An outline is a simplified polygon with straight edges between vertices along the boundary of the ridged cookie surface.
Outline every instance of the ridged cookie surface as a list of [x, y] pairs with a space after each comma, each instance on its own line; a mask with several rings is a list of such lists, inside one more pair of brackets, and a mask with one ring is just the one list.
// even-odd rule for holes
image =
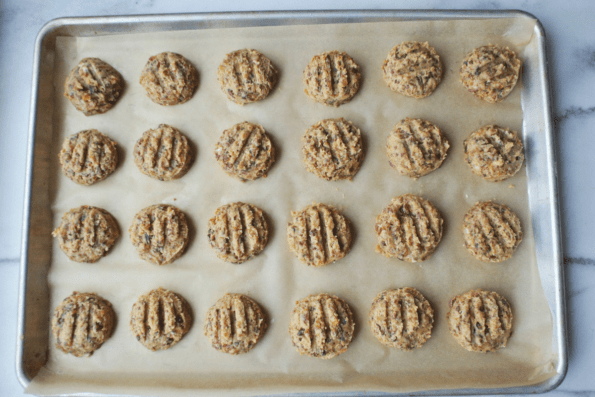
[[227, 54], [219, 67], [217, 73], [218, 80], [222, 90], [231, 101], [241, 105], [262, 100], [267, 97], [277, 81], [278, 73], [276, 69], [269, 59], [258, 51], [251, 49], [243, 49]]
[[163, 181], [167, 181], [180, 178], [188, 171], [193, 159], [193, 153], [187, 138], [178, 129], [162, 123], [157, 129], [151, 129], [143, 133], [143, 136], [136, 142], [134, 150], [134, 161], [139, 170], [144, 174], [156, 179]]
[[467, 55], [462, 64], [460, 70], [460, 81], [466, 89], [477, 97], [490, 103], [494, 103], [503, 100], [512, 91], [518, 80], [521, 67], [521, 62], [516, 56], [515, 52], [506, 47], [491, 45], [487, 45], [475, 49]]
[[396, 124], [388, 137], [386, 147], [390, 165], [401, 174], [416, 179], [429, 173], [440, 167], [445, 159], [450, 145], [448, 141], [440, 129], [434, 124], [428, 121], [421, 119], [411, 119], [407, 118]]
[[456, 296], [449, 303], [450, 309], [446, 317], [451, 334], [459, 344], [469, 351], [485, 353], [494, 351], [505, 346], [512, 332], [513, 318], [511, 307], [504, 297], [495, 292], [480, 290], [472, 290], [464, 294]]
[[72, 260], [78, 262], [94, 263], [107, 253], [119, 236], [119, 229], [115, 220], [111, 214], [105, 210], [100, 208], [89, 206], [82, 206], [72, 209], [63, 215], [60, 226], [52, 232], [52, 236], [58, 238], [60, 247], [65, 254]]
[[129, 230], [130, 238], [138, 253], [141, 258], [147, 261], [161, 265], [170, 263], [181, 256], [185, 248], [188, 241], [188, 226], [184, 213], [176, 207], [164, 204], [157, 204], [146, 208], [137, 213], [134, 218]]
[[404, 350], [409, 350], [421, 347], [431, 336], [434, 320], [432, 307], [422, 294], [415, 289], [410, 287], [393, 290], [387, 290], [378, 294], [372, 304], [369, 315], [369, 323], [373, 334], [384, 345]]
[[207, 313], [205, 319], [204, 333], [209, 339], [212, 345], [216, 350], [235, 355], [246, 353], [252, 349], [263, 335], [267, 327], [266, 321], [259, 305], [253, 300], [245, 295], [228, 293], [218, 300], [215, 305], [210, 308]]
[[287, 237], [290, 250], [294, 252], [299, 260], [311, 266], [318, 267], [327, 265], [344, 257], [351, 247], [352, 236], [350, 226], [347, 220], [335, 207], [321, 203], [311, 205], [300, 211], [292, 212], [292, 219], [287, 228]]
[[392, 90], [407, 96], [413, 97], [418, 99], [426, 97], [432, 94], [442, 79], [443, 70], [439, 55], [436, 53], [435, 49], [426, 42], [421, 42], [412, 41], [408, 42], [404, 42], [394, 47], [389, 53], [382, 66], [383, 74], [385, 82]]
[[269, 137], [262, 126], [246, 122], [242, 122], [224, 131], [216, 145], [215, 152], [216, 160], [227, 174], [243, 181], [257, 179], [261, 177], [265, 177], [269, 169], [272, 165], [275, 159], [275, 152]]
[[75, 182], [85, 185], [90, 185], [104, 179], [114, 171], [118, 163], [118, 155], [115, 142], [97, 130], [93, 129], [78, 132], [65, 139], [59, 157], [60, 162], [63, 174]]
[[239, 264], [248, 260], [262, 252], [268, 241], [268, 229], [265, 217], [263, 211], [254, 205], [237, 202], [219, 207], [216, 211], [214, 217], [209, 220], [208, 231], [208, 237], [211, 247], [215, 250], [218, 257], [224, 261]]
[[153, 351], [160, 350], [166, 350], [178, 343], [188, 331], [192, 325], [193, 319], [190, 307], [183, 297], [178, 294], [161, 288], [149, 292], [148, 294], [140, 296], [132, 308], [130, 325], [132, 332], [136, 339], [140, 342], [147, 348]]
[[422, 261], [428, 258], [435, 250], [442, 237], [443, 220], [436, 208], [427, 199], [410, 194], [405, 194], [392, 199], [391, 204], [384, 209], [376, 219], [375, 229], [378, 241], [376, 251], [388, 257], [396, 257], [401, 260], [412, 262]]
[[194, 66], [186, 58], [179, 54], [170, 52], [164, 52], [157, 55], [150, 57], [142, 72], [139, 82], [145, 89], [148, 97], [155, 103], [165, 106], [170, 106], [184, 103], [191, 99], [198, 85], [198, 72]]
[[361, 131], [350, 122], [342, 118], [336, 119], [325, 119], [308, 128], [303, 138], [302, 152], [307, 170], [321, 178], [331, 181], [345, 179], [351, 180], [360, 168], [364, 155]]
[[488, 262], [500, 262], [510, 258], [513, 254], [522, 240], [522, 231], [520, 221], [514, 212], [507, 206], [491, 202], [480, 202], [476, 204], [465, 214], [463, 226], [463, 230], [465, 246], [472, 255], [478, 259]]
[[76, 109], [82, 112], [87, 116], [104, 113], [113, 107], [122, 93], [124, 85], [123, 79], [119, 72], [110, 65], [98, 58], [83, 58], [76, 67], [72, 69], [66, 79], [64, 87], [64, 95], [69, 99]]
[[111, 335], [114, 324], [114, 312], [110, 302], [93, 293], [74, 293], [62, 301], [54, 311], [51, 322], [52, 332], [56, 340], [56, 347], [66, 353], [70, 353], [77, 357], [92, 355]]
[[292, 312], [289, 331], [293, 344], [301, 354], [324, 359], [330, 359], [346, 351], [352, 339], [355, 326], [349, 305], [340, 298], [327, 294], [312, 295], [297, 302]]
[[359, 89], [361, 77], [360, 68], [350, 56], [344, 52], [334, 51], [319, 54], [313, 57], [303, 73], [303, 80], [306, 87], [305, 92], [308, 96], [318, 102], [331, 106], [337, 107], [345, 103], [350, 101]]
[[505, 180], [515, 175], [521, 169], [524, 159], [524, 155], [523, 144], [517, 133], [507, 128], [503, 128], [493, 125], [488, 125], [472, 133], [464, 142], [464, 146], [465, 160], [474, 174], [480, 176], [489, 181], [497, 182]]

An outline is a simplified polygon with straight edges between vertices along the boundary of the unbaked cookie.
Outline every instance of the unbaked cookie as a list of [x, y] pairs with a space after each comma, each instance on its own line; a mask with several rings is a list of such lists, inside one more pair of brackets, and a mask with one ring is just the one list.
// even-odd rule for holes
[[411, 41], [409, 42], [404, 42], [394, 47], [389, 53], [382, 66], [383, 74], [385, 82], [392, 90], [401, 94], [419, 99], [426, 97], [432, 94], [442, 79], [443, 70], [439, 55], [436, 53], [435, 49], [426, 42], [421, 42]]
[[507, 128], [506, 129], [493, 125], [488, 125], [472, 133], [464, 142], [465, 160], [471, 168], [472, 172], [480, 176], [489, 181], [497, 182], [505, 180], [516, 174], [522, 166], [524, 160], [523, 145], [517, 133]]
[[349, 305], [338, 297], [322, 293], [318, 295], [312, 295], [297, 302], [292, 312], [289, 330], [293, 345], [297, 348], [299, 353], [324, 359], [330, 359], [346, 351], [352, 339], [355, 325]]
[[198, 85], [198, 73], [195, 67], [185, 58], [181, 55], [170, 52], [164, 52], [157, 55], [150, 57], [142, 72], [139, 82], [145, 89], [149, 98], [155, 103], [165, 106], [175, 105], [184, 103], [191, 99]]
[[185, 135], [175, 128], [165, 124], [161, 124], [157, 129], [151, 129], [143, 133], [143, 135], [137, 142], [134, 149], [134, 162], [142, 173], [156, 179], [163, 181], [167, 181], [181, 178], [188, 171], [193, 159], [193, 154], [192, 149]]
[[259, 305], [249, 297], [241, 294], [232, 294], [228, 293], [216, 302], [208, 311], [205, 318], [204, 334], [208, 337], [212, 345], [216, 350], [234, 355], [246, 353], [252, 349], [263, 335], [267, 327], [266, 321]]
[[130, 326], [133, 334], [139, 342], [152, 351], [168, 349], [178, 343], [188, 331], [192, 325], [193, 319], [192, 313], [190, 307], [184, 298], [180, 295], [160, 287], [160, 288], [150, 291], [148, 294], [140, 296], [132, 308]]
[[369, 323], [373, 334], [384, 345], [404, 350], [410, 350], [421, 347], [431, 336], [434, 320], [434, 312], [431, 306], [424, 296], [414, 288], [407, 287], [395, 290], [387, 290], [378, 294], [372, 304], [369, 315]]
[[265, 177], [269, 169], [272, 165], [275, 159], [275, 152], [269, 137], [262, 126], [246, 122], [242, 122], [224, 131], [216, 145], [215, 152], [216, 160], [227, 174], [243, 181], [257, 179], [261, 177]]
[[85, 185], [90, 185], [104, 179], [114, 171], [118, 162], [118, 155], [115, 142], [95, 129], [79, 131], [64, 140], [59, 157], [60, 164], [64, 175], [75, 182]]
[[124, 85], [123, 79], [119, 72], [110, 65], [98, 58], [85, 58], [73, 69], [66, 78], [64, 96], [68, 98], [77, 110], [81, 111], [87, 116], [104, 113], [113, 107], [122, 93]]
[[222, 90], [231, 101], [241, 105], [258, 101], [266, 98], [276, 83], [278, 77], [278, 73], [274, 66], [268, 58], [256, 50], [250, 49], [243, 49], [227, 54], [218, 69], [217, 76]]
[[440, 167], [445, 159], [449, 148], [449, 142], [439, 128], [431, 122], [421, 119], [411, 119], [407, 118], [396, 124], [388, 137], [386, 148], [389, 159], [389, 164], [402, 175], [416, 179], [429, 173]]
[[352, 179], [360, 168], [364, 156], [361, 131], [349, 121], [339, 117], [339, 119], [325, 119], [308, 128], [303, 138], [302, 152], [304, 157], [304, 162], [308, 171], [328, 181], [344, 179]]
[[318, 102], [331, 106], [337, 107], [345, 103], [350, 101], [359, 89], [361, 77], [360, 68], [350, 56], [344, 52], [334, 51], [319, 54], [313, 57], [303, 73], [303, 81], [306, 86], [305, 93], [311, 98]]
[[294, 252], [298, 259], [310, 266], [319, 267], [327, 265], [344, 257], [351, 247], [352, 236], [350, 226], [345, 217], [333, 206], [315, 203], [298, 212], [291, 212], [292, 219], [287, 228], [287, 238], [290, 250]]
[[176, 207], [164, 204], [157, 204], [146, 208], [137, 213], [134, 218], [129, 230], [129, 234], [132, 242], [141, 258], [147, 261], [160, 265], [169, 264], [181, 256], [188, 242], [188, 228], [186, 218], [184, 213]]
[[106, 340], [111, 336], [114, 323], [115, 316], [110, 302], [93, 293], [74, 293], [62, 301], [54, 311], [51, 322], [52, 332], [56, 340], [56, 347], [64, 352], [79, 357], [92, 355], [95, 350], [99, 349]]
[[396, 257], [401, 260], [412, 262], [418, 262], [427, 259], [434, 251], [441, 240], [443, 228], [443, 220], [436, 208], [427, 199], [410, 194], [405, 194], [392, 199], [391, 204], [383, 210], [376, 220], [375, 230], [378, 241], [376, 251], [388, 257]]
[[209, 242], [219, 258], [227, 262], [238, 264], [242, 263], [252, 258], [262, 252], [268, 241], [268, 230], [267, 223], [262, 210], [253, 205], [240, 202], [236, 202], [219, 207], [216, 211], [214, 217], [209, 220], [208, 229], [208, 236]]
[[522, 240], [522, 231], [520, 221], [516, 215], [510, 208], [505, 205], [498, 204], [489, 202], [480, 202], [476, 204], [465, 214], [463, 226], [463, 231], [465, 242], [465, 246], [474, 257], [483, 261], [490, 262], [500, 262], [510, 258]]
[[59, 244], [62, 250], [72, 261], [92, 263], [98, 260], [107, 253], [119, 236], [119, 229], [115, 220], [111, 214], [105, 210], [100, 208], [85, 205], [80, 207], [72, 209], [63, 215], [60, 226], [52, 232], [52, 236], [58, 238]]
[[490, 103], [494, 103], [503, 100], [512, 90], [516, 84], [519, 77], [521, 66], [521, 62], [516, 56], [515, 52], [506, 47], [502, 47], [494, 45], [488, 45], [477, 48], [467, 55], [460, 68], [460, 81], [466, 89], [477, 97]]
[[513, 315], [509, 304], [506, 299], [497, 293], [483, 290], [472, 290], [464, 294], [455, 296], [449, 303], [449, 311], [446, 317], [451, 334], [459, 344], [469, 351], [485, 353], [494, 351], [505, 346], [512, 332]]

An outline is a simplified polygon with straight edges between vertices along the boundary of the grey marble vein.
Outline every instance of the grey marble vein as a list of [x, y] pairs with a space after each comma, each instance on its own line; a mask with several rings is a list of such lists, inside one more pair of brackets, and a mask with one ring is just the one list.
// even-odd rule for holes
[[564, 257], [564, 264], [566, 265], [570, 264], [589, 265], [595, 265], [595, 259], [588, 258], [574, 257]]

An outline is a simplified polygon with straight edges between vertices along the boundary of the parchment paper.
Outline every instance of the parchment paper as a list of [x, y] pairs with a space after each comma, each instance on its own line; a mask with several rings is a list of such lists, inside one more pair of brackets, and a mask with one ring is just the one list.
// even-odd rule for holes
[[[491, 105], [466, 92], [458, 81], [458, 70], [464, 56], [474, 48], [488, 43], [508, 45], [523, 58], [523, 49], [530, 39], [535, 22], [524, 19], [499, 19], [314, 25], [219, 29], [79, 38], [61, 37], [57, 40], [54, 81], [55, 93], [52, 154], [57, 168], [49, 185], [55, 228], [64, 212], [84, 204], [105, 208], [117, 218], [122, 234], [109, 254], [93, 265], [70, 262], [54, 241], [49, 280], [51, 309], [74, 291], [97, 293], [112, 302], [118, 320], [113, 335], [91, 358], [76, 358], [56, 350], [52, 336], [48, 362], [26, 391], [42, 395], [81, 392], [162, 395], [204, 395], [357, 390], [402, 392], [426, 389], [474, 387], [502, 387], [534, 384], [553, 376], [556, 357], [552, 349], [552, 320], [537, 272], [524, 169], [508, 181], [493, 184], [473, 175], [463, 160], [463, 141], [472, 131], [491, 123], [522, 131], [521, 82], [505, 101]], [[445, 218], [443, 238], [432, 258], [415, 265], [376, 254], [375, 218], [393, 197], [405, 192], [420, 195], [432, 201]], [[289, 317], [296, 300], [321, 291], [337, 295], [348, 301], [355, 315], [356, 331], [348, 352], [328, 361], [298, 355], [288, 336]], [[514, 331], [507, 347], [489, 355], [467, 352], [451, 338], [445, 319], [450, 298], [475, 288], [494, 290], [506, 297], [513, 307]], [[308, 268], [288, 250], [285, 230], [291, 211], [300, 209], [314, 201], [336, 205], [351, 221], [356, 236], [352, 250], [345, 258], [324, 268]], [[373, 298], [383, 289], [414, 286], [432, 303], [436, 320], [431, 339], [420, 349], [406, 353], [382, 346], [371, 333], [366, 319]], [[325, 118], [343, 117], [354, 122], [365, 136], [366, 158], [353, 181], [326, 182], [305, 171], [301, 154], [301, 138], [307, 127]], [[207, 222], [219, 205], [235, 201], [250, 202], [267, 212], [271, 233], [265, 252], [240, 266], [221, 262], [207, 243]], [[226, 292], [245, 293], [261, 303], [271, 323], [263, 339], [250, 353], [234, 357], [214, 350], [202, 332], [206, 310]], [[178, 292], [190, 302], [196, 322], [182, 341], [167, 351], [151, 352], [136, 341], [129, 329], [130, 309], [138, 296], [160, 286]], [[491, 199], [508, 205], [519, 215], [524, 231], [523, 241], [512, 258], [498, 265], [475, 260], [464, 248], [461, 226], [464, 213], [476, 202]], [[385, 150], [386, 137], [394, 124], [406, 117], [423, 117], [441, 127], [452, 145], [442, 168], [415, 181], [399, 175], [389, 166]], [[185, 254], [172, 264], [159, 267], [139, 259], [127, 233], [135, 212], [155, 203], [175, 204], [187, 214], [191, 224], [190, 244]], [[263, 125], [272, 139], [279, 157], [266, 179], [242, 183], [224, 174], [214, 159], [213, 148], [223, 130], [245, 120]], [[404, 97], [385, 87], [380, 66], [392, 47], [406, 40], [430, 41], [442, 58], [445, 78], [433, 95], [421, 100]], [[140, 174], [132, 159], [133, 146], [144, 131], [162, 123], [173, 125], [187, 135], [197, 149], [197, 159], [185, 177], [177, 181], [161, 182]], [[278, 85], [266, 100], [241, 107], [227, 100], [216, 81], [216, 68], [228, 52], [243, 48], [255, 48], [269, 57], [281, 72]], [[105, 180], [90, 187], [76, 185], [58, 170], [58, 151], [65, 136], [94, 127], [118, 142], [121, 158], [117, 171]], [[104, 114], [85, 118], [62, 95], [66, 74], [84, 57], [99, 57], [118, 69], [126, 80], [126, 90], [116, 107]], [[351, 102], [336, 109], [314, 102], [303, 93], [302, 72], [313, 55], [335, 49], [348, 52], [362, 68], [363, 85]], [[149, 57], [163, 51], [180, 52], [200, 70], [200, 85], [194, 97], [184, 105], [162, 107], [151, 102], [137, 80]]]

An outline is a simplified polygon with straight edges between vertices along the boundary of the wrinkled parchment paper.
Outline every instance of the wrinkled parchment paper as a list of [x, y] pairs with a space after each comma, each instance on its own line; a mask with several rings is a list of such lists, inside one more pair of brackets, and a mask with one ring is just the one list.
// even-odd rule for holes
[[[556, 357], [552, 350], [552, 320], [537, 272], [524, 169], [506, 182], [490, 183], [474, 175], [463, 161], [463, 140], [474, 130], [491, 123], [522, 131], [521, 81], [505, 101], [491, 105], [466, 92], [458, 81], [458, 70], [464, 56], [476, 47], [490, 43], [511, 46], [523, 59], [523, 48], [531, 39], [534, 21], [516, 19], [395, 22], [218, 29], [78, 38], [58, 37], [53, 82], [55, 86], [52, 155], [55, 159], [55, 178], [49, 182], [54, 228], [65, 211], [84, 204], [105, 208], [117, 218], [122, 234], [109, 254], [93, 265], [70, 262], [54, 241], [48, 282], [51, 309], [74, 291], [97, 293], [112, 302], [118, 320], [113, 335], [91, 358], [77, 358], [58, 351], [51, 336], [47, 363], [26, 391], [42, 395], [81, 392], [159, 395], [241, 395], [292, 392], [363, 390], [401, 392], [429, 389], [476, 387], [502, 387], [535, 384], [553, 375]], [[376, 254], [375, 218], [393, 197], [405, 192], [420, 195], [432, 201], [444, 217], [444, 236], [432, 258], [415, 265]], [[347, 301], [355, 315], [356, 331], [348, 352], [328, 361], [298, 355], [288, 336], [289, 315], [297, 299], [322, 292], [335, 294]], [[514, 316], [514, 331], [507, 347], [489, 355], [467, 352], [450, 336], [445, 318], [450, 298], [474, 288], [494, 289], [510, 301]], [[337, 205], [351, 221], [355, 234], [353, 249], [345, 258], [324, 268], [308, 268], [288, 250], [285, 230], [291, 211], [300, 209], [314, 201]], [[370, 332], [366, 318], [373, 298], [384, 289], [414, 286], [427, 297], [436, 312], [432, 338], [421, 348], [407, 353], [381, 345]], [[307, 128], [323, 118], [345, 117], [360, 128], [365, 138], [366, 157], [354, 181], [326, 182], [305, 171], [301, 155], [301, 138]], [[271, 324], [262, 340], [250, 353], [234, 357], [214, 350], [202, 332], [206, 310], [226, 292], [245, 293], [261, 303]], [[239, 266], [220, 261], [207, 243], [207, 224], [218, 205], [244, 200], [265, 210], [270, 226], [270, 241], [262, 254]], [[168, 351], [151, 352], [135, 340], [129, 328], [130, 310], [138, 296], [160, 286], [178, 292], [190, 302], [196, 322], [182, 341]], [[521, 218], [525, 237], [513, 258], [497, 265], [474, 259], [464, 248], [461, 226], [464, 213], [477, 201], [492, 200], [509, 205]], [[422, 117], [441, 127], [452, 145], [442, 168], [415, 181], [398, 174], [389, 166], [384, 146], [391, 127], [405, 117]], [[155, 203], [170, 203], [185, 211], [191, 223], [191, 238], [186, 253], [174, 263], [159, 267], [139, 259], [127, 233], [135, 212]], [[243, 120], [261, 124], [271, 136], [279, 157], [266, 178], [244, 184], [224, 174], [214, 159], [213, 148], [223, 130]], [[406, 40], [429, 41], [442, 58], [445, 77], [433, 95], [420, 101], [389, 91], [382, 78], [381, 64], [392, 47]], [[197, 159], [183, 179], [163, 183], [140, 174], [133, 161], [133, 146], [144, 131], [163, 123], [173, 125], [187, 135], [197, 151]], [[92, 127], [117, 140], [121, 158], [117, 171], [105, 180], [90, 187], [75, 185], [58, 170], [58, 149], [66, 136]], [[281, 73], [278, 85], [266, 100], [243, 107], [228, 101], [216, 81], [216, 69], [227, 53], [243, 48], [255, 48], [270, 58]], [[123, 97], [113, 109], [104, 114], [85, 118], [62, 95], [66, 74], [84, 57], [99, 57], [119, 70], [127, 82]], [[303, 94], [302, 71], [313, 55], [335, 49], [348, 52], [362, 68], [362, 88], [350, 103], [334, 109], [315, 102]], [[179, 52], [198, 68], [201, 82], [195, 96], [182, 106], [162, 107], [151, 102], [137, 80], [149, 57], [163, 51]]]

